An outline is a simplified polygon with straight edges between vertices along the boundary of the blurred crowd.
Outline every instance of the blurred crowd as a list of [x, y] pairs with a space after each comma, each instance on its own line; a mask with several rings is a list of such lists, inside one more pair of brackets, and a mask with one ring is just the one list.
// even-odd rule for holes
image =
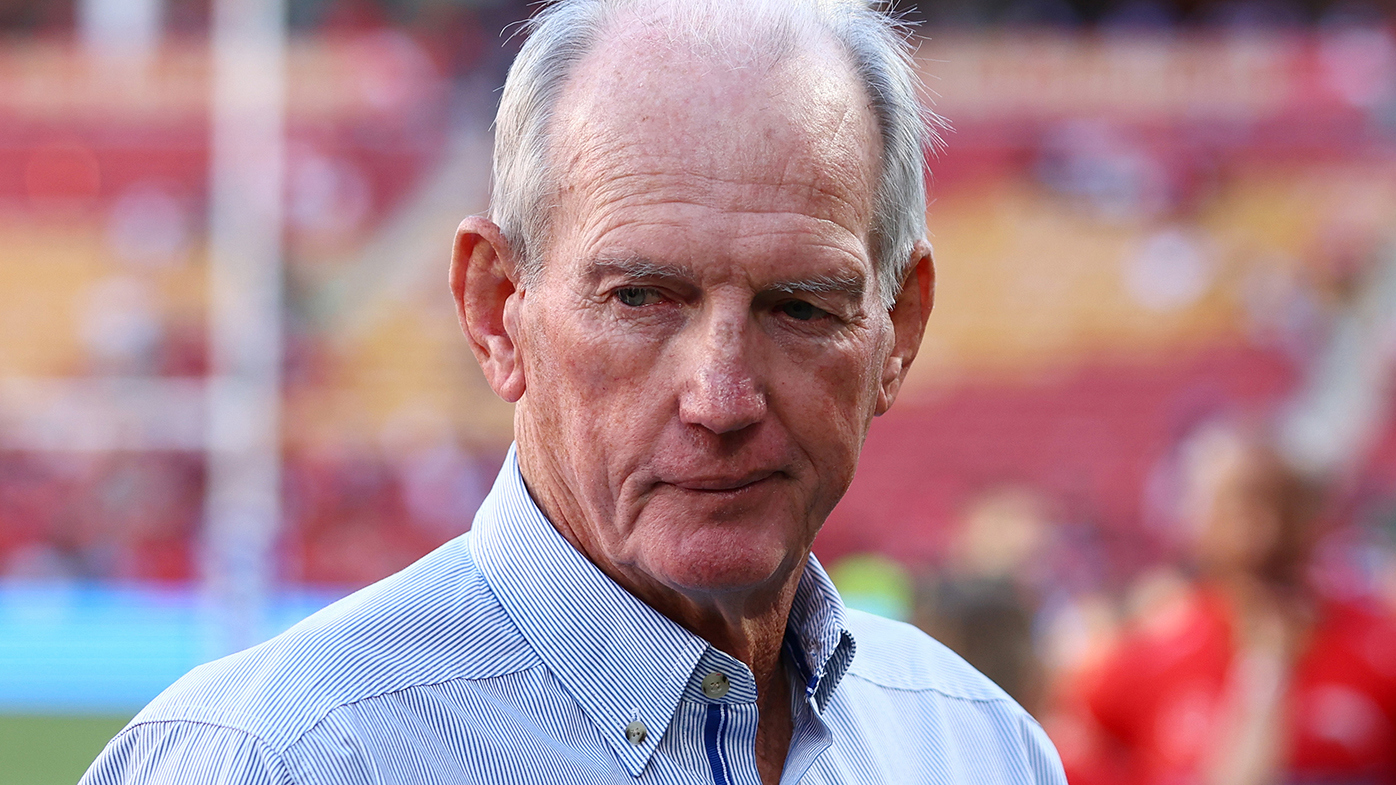
[[[1308, 25], [1356, 18], [1371, 22], [1390, 8], [1382, 3], [1345, 0], [959, 0], [908, 0], [895, 7], [916, 22], [937, 26], [1090, 25], [1158, 28], [1177, 25], [1262, 27]], [[388, 24], [411, 27], [417, 34], [460, 42], [482, 34], [488, 35], [526, 16], [529, 4], [515, 0], [289, 0], [290, 20], [295, 28], [318, 30]], [[0, 25], [7, 29], [30, 32], [71, 27], [78, 12], [73, 3], [48, 0], [6, 0], [0, 7]], [[169, 0], [164, 4], [167, 27], [179, 31], [198, 31], [207, 28], [209, 13], [207, 0]], [[460, 45], [447, 59], [466, 57], [465, 67], [477, 52]]]
[[1040, 719], [1059, 748], [1072, 783], [1386, 782], [1396, 769], [1396, 523], [1389, 506], [1363, 510], [1355, 526], [1333, 486], [1296, 471], [1275, 447], [1269, 429], [1252, 421], [1222, 419], [1203, 423], [1180, 444], [1165, 469], [1175, 478], [1166, 540], [1154, 566], [1118, 583], [1080, 575], [1075, 543], [1061, 541], [1060, 506], [1022, 485], [991, 488], [970, 502], [955, 532], [950, 561], [915, 580], [909, 617], [984, 671]]
[[[870, 434], [859, 476], [815, 545], [851, 604], [917, 623], [966, 657], [1043, 720], [1076, 783], [1390, 782], [1396, 775], [1396, 157], [1396, 41], [1385, 4], [1349, 1], [925, 0], [901, 8], [928, 27], [917, 60], [950, 126], [933, 163], [930, 216], [940, 273], [938, 308], [902, 401]], [[205, 470], [202, 378], [207, 372], [208, 0], [0, 0], [0, 577], [9, 582], [198, 581]], [[276, 572], [283, 582], [354, 587], [386, 576], [467, 527], [509, 444], [511, 411], [488, 392], [459, 336], [443, 280], [454, 222], [486, 205], [490, 116], [529, 4], [518, 0], [289, 0], [282, 509]], [[156, 9], [158, 34], [138, 65], [102, 49], [102, 14], [118, 7]]]

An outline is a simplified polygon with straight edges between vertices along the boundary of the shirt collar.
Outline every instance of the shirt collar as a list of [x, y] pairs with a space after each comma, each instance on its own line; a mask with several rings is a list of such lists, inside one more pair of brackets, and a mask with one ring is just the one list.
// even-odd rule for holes
[[[520, 474], [515, 447], [511, 447], [493, 488], [477, 513], [470, 537], [471, 554], [499, 601], [527, 641], [595, 725], [632, 776], [640, 775], [660, 742], [686, 689], [691, 695], [696, 670], [718, 660], [736, 662], [662, 615], [607, 577], [558, 533], [533, 501]], [[807, 695], [821, 711], [852, 659], [853, 641], [844, 624], [844, 605], [820, 564], [811, 556], [800, 582], [787, 626], [787, 649], [806, 685]], [[626, 726], [639, 719], [648, 730], [640, 745], [627, 740]]]
[[816, 709], [822, 713], [833, 692], [851, 663], [856, 649], [855, 642], [845, 623], [844, 605], [832, 581], [812, 553], [797, 588], [787, 623], [786, 648], [805, 684], [806, 698], [814, 700]]

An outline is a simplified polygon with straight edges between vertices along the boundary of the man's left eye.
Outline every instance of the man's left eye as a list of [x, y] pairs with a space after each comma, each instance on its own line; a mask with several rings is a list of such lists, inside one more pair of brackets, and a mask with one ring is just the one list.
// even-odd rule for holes
[[777, 308], [783, 314], [799, 321], [809, 321], [827, 315], [827, 312], [807, 302], [800, 300], [790, 300], [780, 304]]
[[661, 299], [659, 294], [655, 289], [640, 287], [625, 287], [615, 291], [616, 298], [623, 304], [630, 307], [639, 307], [658, 303]]

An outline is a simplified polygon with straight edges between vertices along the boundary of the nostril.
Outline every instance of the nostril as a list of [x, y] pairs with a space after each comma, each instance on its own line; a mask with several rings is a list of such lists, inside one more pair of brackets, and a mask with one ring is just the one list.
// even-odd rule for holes
[[684, 421], [720, 434], [743, 429], [765, 417], [766, 409], [765, 390], [753, 368], [753, 334], [746, 329], [749, 312], [744, 303], [741, 308], [712, 310], [690, 335], [688, 359], [691, 363], [681, 399], [681, 415]]
[[724, 433], [744, 428], [759, 421], [765, 416], [766, 406], [765, 395], [750, 375], [716, 371], [708, 369], [699, 373], [684, 394], [681, 401], [681, 415], [685, 422], [701, 426], [716, 433]]

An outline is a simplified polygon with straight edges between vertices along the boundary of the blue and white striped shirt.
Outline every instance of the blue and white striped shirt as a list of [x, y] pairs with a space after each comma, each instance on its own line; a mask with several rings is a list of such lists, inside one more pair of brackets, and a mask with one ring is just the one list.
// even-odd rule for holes
[[[558, 534], [531, 500], [512, 451], [470, 531], [397, 574], [329, 606], [267, 643], [192, 670], [144, 709], [95, 761], [81, 785], [117, 783], [359, 784], [380, 783], [700, 783], [760, 785], [754, 752], [757, 713], [754, 677], [744, 665], [672, 622], [611, 581]], [[811, 556], [789, 619], [785, 654], [794, 665], [794, 730], [782, 783], [1065, 783], [1058, 757], [1040, 727], [1008, 696], [952, 653], [912, 627], [845, 609], [825, 572]]]

